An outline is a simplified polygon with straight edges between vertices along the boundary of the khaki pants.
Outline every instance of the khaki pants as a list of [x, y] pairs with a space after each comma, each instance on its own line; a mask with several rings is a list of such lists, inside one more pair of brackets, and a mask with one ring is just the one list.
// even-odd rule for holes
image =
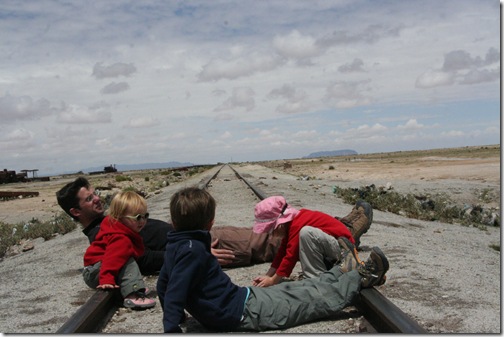
[[299, 237], [299, 259], [304, 276], [309, 278], [318, 276], [319, 274], [328, 270], [328, 265], [333, 265], [341, 260], [341, 250], [338, 242], [336, 238], [328, 234], [317, 228], [309, 226], [306, 226], [301, 229]]
[[250, 287], [250, 294], [245, 304], [242, 320], [236, 331], [259, 331], [275, 329], [284, 329], [314, 321], [328, 318], [336, 314], [353, 302], [360, 289], [361, 277], [356, 269], [346, 273], [342, 273], [339, 267], [335, 266], [330, 270], [319, 275], [321, 276], [298, 281], [284, 282], [267, 288]]
[[[136, 262], [133, 258], [130, 258], [120, 271], [118, 276], [116, 282], [120, 287], [120, 291], [123, 298], [134, 292], [145, 288], [144, 282], [138, 266]], [[99, 262], [91, 266], [87, 266], [83, 269], [82, 274], [85, 282], [90, 288], [95, 289], [99, 284], [99, 273], [101, 265], [101, 262]]]
[[224, 267], [234, 267], [249, 266], [258, 263], [271, 262], [275, 256], [282, 239], [281, 237], [274, 237], [267, 233], [257, 234], [252, 231], [253, 228], [229, 226], [223, 227], [213, 227], [210, 233], [212, 237], [212, 241], [219, 238], [218, 249], [228, 249], [233, 251], [237, 260], [233, 263]]

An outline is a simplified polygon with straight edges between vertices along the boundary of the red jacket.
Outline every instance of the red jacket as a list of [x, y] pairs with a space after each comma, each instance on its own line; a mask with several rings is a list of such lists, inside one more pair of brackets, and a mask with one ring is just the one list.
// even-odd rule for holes
[[322, 212], [309, 210], [305, 209], [301, 209], [287, 228], [287, 232], [272, 263], [271, 267], [276, 268], [276, 274], [285, 277], [289, 277], [299, 258], [299, 233], [302, 227], [307, 226], [318, 228], [324, 232], [336, 238], [341, 237], [347, 237], [352, 243], [356, 243], [348, 228], [343, 223], [331, 216]]
[[139, 233], [133, 231], [122, 223], [107, 216], [103, 220], [100, 226], [100, 229], [95, 239], [87, 249], [84, 255], [84, 266], [89, 266], [101, 261], [102, 263], [100, 269], [99, 280], [99, 284], [116, 284], [117, 277], [121, 269], [132, 256], [135, 260], [144, 253], [144, 249], [143, 240]]

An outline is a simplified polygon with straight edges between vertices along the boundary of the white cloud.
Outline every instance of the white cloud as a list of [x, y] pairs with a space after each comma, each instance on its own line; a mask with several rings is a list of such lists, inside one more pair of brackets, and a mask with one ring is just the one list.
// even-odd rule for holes
[[370, 81], [367, 80], [363, 81], [339, 81], [331, 84], [327, 87], [325, 99], [330, 102], [334, 103], [335, 107], [343, 109], [368, 105], [372, 102], [372, 97], [365, 94], [371, 90], [368, 85]]
[[500, 79], [500, 69], [489, 70], [485, 69], [480, 70], [476, 69], [473, 69], [466, 74], [465, 74], [459, 84], [475, 84], [487, 82], [491, 82], [496, 81]]
[[0, 98], [0, 117], [3, 122], [10, 122], [18, 120], [34, 120], [49, 116], [55, 112], [55, 109], [51, 108], [50, 103], [47, 99], [41, 99], [35, 100], [28, 96], [12, 96], [8, 94]]
[[58, 118], [58, 122], [63, 123], [73, 124], [90, 123], [111, 123], [111, 113], [108, 109], [108, 104], [101, 102], [89, 108], [75, 105], [69, 105], [65, 106], [64, 110], [59, 113]]
[[272, 54], [262, 54], [255, 52], [235, 56], [231, 58], [214, 59], [203, 66], [203, 70], [197, 75], [198, 79], [203, 82], [212, 81], [217, 81], [223, 79], [228, 79], [232, 80], [237, 78], [250, 76], [258, 72], [270, 71], [281, 65], [284, 61], [279, 56]]
[[398, 130], [405, 131], [410, 131], [419, 130], [425, 127], [423, 126], [425, 125], [418, 123], [416, 119], [410, 119], [403, 125], [398, 125], [397, 128]]
[[126, 82], [121, 82], [115, 83], [117, 82], [111, 82], [111, 83], [102, 88], [100, 91], [103, 94], [114, 94], [122, 92], [127, 90], [130, 88], [128, 83]]
[[424, 89], [425, 88], [431, 88], [441, 86], [445, 86], [452, 85], [455, 80], [455, 74], [442, 71], [434, 70], [430, 70], [420, 75], [417, 79], [416, 78], [415, 87]]
[[14, 142], [32, 140], [33, 138], [33, 133], [25, 129], [16, 129], [5, 135], [6, 136], [2, 139], [5, 141], [12, 141]]
[[218, 137], [220, 138], [219, 139], [223, 140], [227, 140], [232, 138], [233, 137], [231, 133], [232, 132], [226, 131]]
[[344, 73], [360, 72], [364, 72], [364, 71], [363, 67], [364, 63], [360, 58], [353, 58], [355, 59], [351, 62], [353, 63], [348, 63], [343, 65], [338, 68], [338, 71]]
[[16, 129], [0, 137], [0, 144], [1, 148], [5, 151], [14, 151], [14, 153], [32, 148], [36, 145], [33, 132], [27, 130], [22, 128]]
[[128, 64], [124, 63], [115, 63], [111, 65], [107, 66], [102, 66], [103, 62], [99, 62], [94, 65], [92, 75], [98, 79], [109, 78], [113, 78], [123, 76], [127, 77], [136, 72], [136, 67], [131, 63]]
[[457, 79], [460, 78], [459, 84], [472, 85], [487, 82], [497, 81], [500, 77], [500, 69], [498, 68], [492, 70], [484, 69], [483, 67], [491, 65], [499, 61], [500, 57], [500, 53], [493, 47], [488, 49], [487, 53], [484, 59], [479, 56], [472, 57], [470, 53], [464, 50], [455, 50], [447, 53], [444, 57], [444, 62], [441, 69], [437, 70], [430, 70], [425, 72], [417, 78], [415, 85], [418, 88], [431, 88], [441, 86], [447, 86], [455, 84]]
[[123, 125], [127, 128], [146, 128], [154, 126], [159, 125], [159, 121], [155, 118], [149, 117], [140, 117], [136, 118], [133, 118], [129, 120], [127, 124]]
[[465, 135], [466, 134], [462, 131], [452, 130], [448, 131], [445, 131], [441, 132], [441, 136], [454, 137], [464, 137]]
[[320, 48], [316, 44], [316, 40], [311, 36], [307, 35], [303, 35], [297, 30], [293, 30], [290, 34], [282, 36], [278, 35], [274, 37], [273, 42], [273, 47], [275, 48], [276, 52], [285, 57], [290, 58], [304, 60], [320, 54]]
[[279, 98], [287, 101], [277, 106], [276, 111], [287, 114], [291, 113], [304, 112], [309, 108], [307, 101], [307, 94], [304, 90], [298, 89], [291, 85], [285, 84], [280, 88], [274, 89], [269, 93], [267, 97], [271, 99], [275, 99]]
[[245, 108], [246, 111], [251, 111], [255, 106], [255, 102], [254, 98], [255, 94], [254, 90], [248, 87], [241, 87], [239, 88], [234, 88], [231, 96], [218, 107], [213, 110], [216, 112], [235, 109], [240, 108]]

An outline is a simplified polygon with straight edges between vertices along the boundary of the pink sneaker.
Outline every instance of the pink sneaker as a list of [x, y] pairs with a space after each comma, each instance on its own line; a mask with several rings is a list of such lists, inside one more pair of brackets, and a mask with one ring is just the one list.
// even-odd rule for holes
[[156, 303], [157, 302], [153, 299], [140, 296], [136, 293], [134, 293], [129, 295], [124, 299], [123, 303], [124, 307], [135, 309], [146, 309], [154, 307]]

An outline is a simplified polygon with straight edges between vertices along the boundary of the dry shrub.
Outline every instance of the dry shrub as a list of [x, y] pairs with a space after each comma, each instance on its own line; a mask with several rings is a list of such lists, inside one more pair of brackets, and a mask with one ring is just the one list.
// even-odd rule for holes
[[66, 213], [62, 212], [49, 221], [42, 222], [35, 218], [26, 223], [20, 223], [13, 225], [0, 222], [0, 258], [5, 256], [6, 253], [10, 247], [18, 244], [23, 240], [41, 238], [45, 240], [49, 240], [57, 234], [65, 234], [72, 231], [77, 228], [77, 223], [69, 216]]
[[344, 188], [334, 187], [332, 191], [349, 204], [355, 204], [357, 200], [364, 200], [370, 204], [374, 209], [393, 213], [421, 220], [432, 221], [439, 221], [449, 223], [458, 222], [464, 225], [470, 225], [484, 229], [490, 224], [500, 227], [500, 215], [493, 221], [489, 221], [488, 217], [495, 214], [490, 210], [485, 210], [480, 206], [475, 206], [471, 208], [470, 212], [459, 206], [453, 205], [448, 196], [444, 194], [420, 196], [410, 194], [402, 195], [392, 190], [388, 190], [384, 188], [378, 188], [374, 185], [370, 185], [358, 188]]

